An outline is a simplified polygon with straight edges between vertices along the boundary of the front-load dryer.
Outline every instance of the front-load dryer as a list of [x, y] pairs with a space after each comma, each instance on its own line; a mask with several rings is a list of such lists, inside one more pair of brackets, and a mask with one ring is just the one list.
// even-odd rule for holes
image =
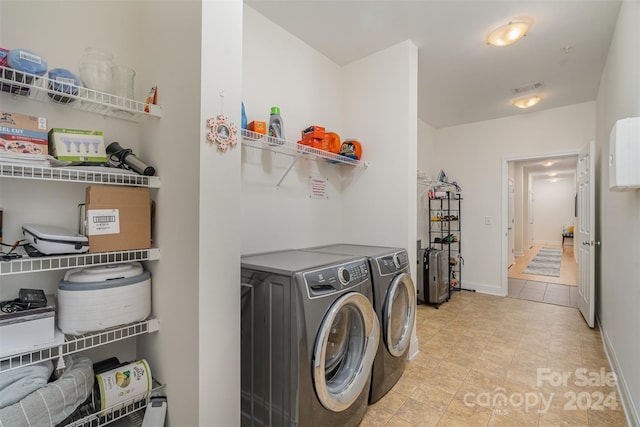
[[374, 403], [384, 396], [397, 382], [403, 374], [410, 346], [416, 308], [416, 290], [410, 275], [410, 269], [407, 250], [399, 248], [345, 244], [336, 244], [306, 249], [316, 252], [331, 253], [346, 256], [365, 256], [369, 262], [374, 293], [374, 306], [381, 325], [382, 333], [373, 368], [369, 402]]
[[380, 329], [373, 305], [372, 287], [366, 258], [290, 250], [244, 256], [241, 260], [241, 398], [242, 426], [357, 426], [363, 418], [367, 408], [371, 377], [371, 370], [380, 338]]

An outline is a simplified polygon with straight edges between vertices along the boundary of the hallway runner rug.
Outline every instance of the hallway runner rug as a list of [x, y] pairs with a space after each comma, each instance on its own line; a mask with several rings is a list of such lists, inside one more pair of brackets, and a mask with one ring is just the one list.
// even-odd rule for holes
[[562, 248], [556, 248], [542, 247], [527, 266], [523, 273], [527, 274], [560, 277], [560, 268], [562, 256]]

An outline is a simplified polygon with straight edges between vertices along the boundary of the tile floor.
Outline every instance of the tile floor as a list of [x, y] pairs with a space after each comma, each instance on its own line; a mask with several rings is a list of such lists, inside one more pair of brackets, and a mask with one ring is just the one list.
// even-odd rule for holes
[[462, 291], [454, 294], [450, 302], [443, 304], [438, 310], [421, 304], [417, 310], [417, 331], [420, 353], [408, 363], [404, 374], [394, 388], [382, 399], [369, 407], [360, 427], [466, 426], [626, 426], [626, 421], [616, 389], [609, 377], [610, 369], [603, 348], [599, 329], [589, 329], [576, 308]]
[[574, 286], [527, 280], [510, 278], [508, 280], [508, 295], [509, 297], [572, 307], [577, 307], [578, 288]]

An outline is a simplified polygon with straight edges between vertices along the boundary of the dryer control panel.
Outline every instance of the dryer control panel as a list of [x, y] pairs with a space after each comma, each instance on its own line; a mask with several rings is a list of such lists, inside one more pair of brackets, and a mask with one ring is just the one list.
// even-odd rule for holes
[[400, 270], [405, 269], [408, 265], [408, 256], [407, 252], [403, 250], [393, 254], [383, 256], [376, 259], [377, 264], [381, 275], [393, 274]]
[[309, 298], [313, 298], [330, 295], [359, 285], [368, 280], [370, 275], [366, 260], [361, 260], [337, 266], [326, 267], [321, 269], [305, 272], [303, 275], [307, 288]]

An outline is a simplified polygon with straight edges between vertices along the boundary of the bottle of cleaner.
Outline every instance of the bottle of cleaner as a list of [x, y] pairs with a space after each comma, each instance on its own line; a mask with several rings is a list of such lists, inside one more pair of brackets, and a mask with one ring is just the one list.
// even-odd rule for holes
[[[285, 139], [283, 124], [282, 119], [280, 115], [280, 107], [271, 107], [271, 111], [269, 123], [268, 128], [268, 135], [274, 138]], [[271, 145], [277, 145], [276, 141]]]
[[247, 130], [247, 117], [245, 109], [244, 102], [241, 102], [241, 129]]

